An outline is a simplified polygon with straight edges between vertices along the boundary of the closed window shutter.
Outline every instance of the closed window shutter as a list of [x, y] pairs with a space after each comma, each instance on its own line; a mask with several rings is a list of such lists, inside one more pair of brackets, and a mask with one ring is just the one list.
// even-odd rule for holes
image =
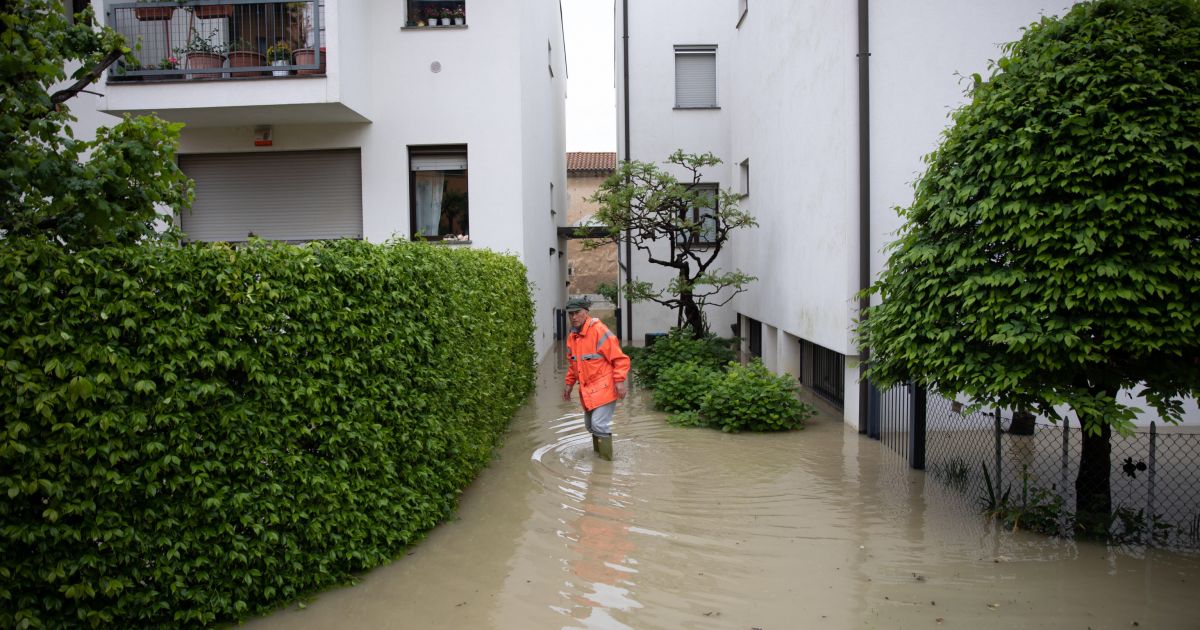
[[685, 51], [676, 49], [676, 107], [684, 108], [697, 107], [717, 107], [715, 49]]
[[410, 166], [412, 171], [446, 171], [467, 170], [466, 154], [443, 154], [435, 155], [431, 154], [429, 155], [412, 155], [410, 159]]
[[247, 241], [249, 233], [268, 240], [299, 241], [363, 237], [362, 215], [361, 158], [359, 149], [344, 150], [198, 155], [180, 155], [180, 169], [196, 182], [196, 198], [191, 209], [182, 211], [179, 222], [189, 241]]

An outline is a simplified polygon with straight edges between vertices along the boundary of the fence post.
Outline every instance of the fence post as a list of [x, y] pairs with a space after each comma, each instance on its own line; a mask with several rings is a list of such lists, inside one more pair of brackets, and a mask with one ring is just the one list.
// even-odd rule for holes
[[911, 397], [909, 441], [909, 461], [912, 469], [925, 470], [926, 425], [927, 421], [927, 392], [926, 388], [913, 385]]
[[1002, 456], [1001, 433], [1002, 431], [1001, 416], [1001, 412], [999, 408], [995, 408], [994, 412], [995, 420], [994, 429], [995, 451], [995, 459], [996, 481], [997, 487], [1003, 487], [1002, 478], [1002, 470], [1001, 466]]
[[867, 431], [868, 437], [875, 439], [880, 439], [880, 418], [881, 414], [880, 407], [880, 392], [869, 379], [865, 385], [869, 388], [868, 395], [868, 424]]
[[1146, 521], [1147, 540], [1146, 545], [1153, 545], [1154, 541], [1154, 520], [1153, 516], [1154, 512], [1156, 473], [1156, 423], [1152, 421], [1150, 427], [1150, 442], [1148, 459], [1147, 463], [1148, 469], [1148, 481], [1147, 504], [1145, 515]]
[[1065, 493], [1069, 487], [1068, 483], [1069, 471], [1069, 419], [1064, 417], [1062, 421], [1062, 429], [1063, 433], [1062, 440], [1061, 486], [1060, 494]]

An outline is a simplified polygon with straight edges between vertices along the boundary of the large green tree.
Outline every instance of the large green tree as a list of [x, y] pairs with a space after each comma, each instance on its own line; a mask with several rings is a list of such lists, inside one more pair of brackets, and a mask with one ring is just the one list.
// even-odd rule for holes
[[888, 266], [870, 291], [881, 298], [860, 324], [861, 346], [871, 349], [868, 377], [881, 386], [905, 380], [967, 394], [981, 402], [1058, 416], [1055, 406], [1068, 405], [1085, 427], [1077, 489], [1077, 523], [1093, 532], [1107, 528], [1111, 512], [1109, 442], [1112, 429], [1127, 431], [1137, 411], [1116, 395], [1127, 387], [1139, 392], [1168, 421], [1180, 418], [1180, 396], [1195, 396], [1200, 388], [1200, 43], [1200, 4], [1195, 0], [1102, 0], [1078, 4], [1060, 18], [1044, 18], [1028, 27], [1020, 40], [1006, 45], [987, 80], [975, 75], [970, 102], [958, 111], [917, 185], [913, 205], [900, 211], [906, 222], [892, 248]]
[[98, 80], [108, 66], [131, 52], [120, 35], [110, 29], [95, 26], [90, 8], [71, 17], [59, 0], [4, 0], [0, 5], [0, 167], [0, 234], [14, 236], [46, 235], [72, 247], [127, 242], [160, 235], [161, 221], [169, 221], [170, 212], [186, 207], [191, 201], [191, 184], [174, 162], [180, 126], [151, 117], [127, 118], [110, 127], [98, 129], [95, 140], [85, 141], [74, 137], [70, 107], [78, 95]]
[[706, 305], [722, 306], [756, 279], [737, 270], [725, 271], [717, 266], [719, 256], [732, 231], [758, 225], [753, 217], [739, 208], [737, 195], [725, 190], [713, 189], [702, 183], [704, 169], [718, 165], [722, 162], [711, 153], [689, 154], [677, 150], [665, 162], [685, 174], [682, 180], [655, 163], [636, 161], [622, 162], [616, 171], [602, 183], [593, 199], [600, 205], [593, 218], [608, 230], [606, 241], [620, 242], [625, 237], [653, 264], [669, 268], [674, 274], [665, 287], [637, 279], [623, 287], [624, 294], [632, 301], [650, 300], [676, 311], [678, 325], [689, 330], [695, 338], [702, 338], [708, 331], [704, 310]]

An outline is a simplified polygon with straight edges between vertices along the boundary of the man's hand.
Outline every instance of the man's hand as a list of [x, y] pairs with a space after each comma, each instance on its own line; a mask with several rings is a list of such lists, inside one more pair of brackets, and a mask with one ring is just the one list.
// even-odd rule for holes
[[571, 401], [571, 394], [574, 386], [565, 386], [562, 395], [562, 399], [565, 401]]
[[616, 382], [616, 391], [619, 399], [625, 399], [627, 392], [627, 385], [626, 381]]

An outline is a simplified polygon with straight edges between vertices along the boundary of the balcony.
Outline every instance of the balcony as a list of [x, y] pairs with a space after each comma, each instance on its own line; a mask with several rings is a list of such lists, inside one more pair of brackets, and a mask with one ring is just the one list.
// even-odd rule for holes
[[138, 58], [138, 63], [119, 62], [109, 69], [103, 110], [114, 115], [154, 113], [163, 118], [199, 127], [264, 123], [286, 124], [368, 122], [361, 110], [342, 99], [343, 59], [330, 59], [325, 18], [325, 0], [304, 0], [288, 2], [262, 2], [254, 0], [193, 0], [176, 2], [125, 2], [109, 4], [105, 15], [107, 25], [125, 36]]

